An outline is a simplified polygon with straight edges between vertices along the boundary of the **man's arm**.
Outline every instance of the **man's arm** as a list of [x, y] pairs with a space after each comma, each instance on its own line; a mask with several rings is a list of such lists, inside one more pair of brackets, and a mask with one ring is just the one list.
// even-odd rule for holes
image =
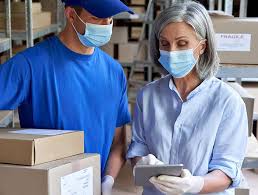
[[118, 127], [120, 128], [116, 128], [115, 133], [109, 156], [109, 158], [106, 169], [106, 175], [110, 175], [111, 176], [115, 179], [118, 175], [121, 168], [122, 168], [126, 161], [125, 157], [126, 153], [126, 134], [125, 127]]

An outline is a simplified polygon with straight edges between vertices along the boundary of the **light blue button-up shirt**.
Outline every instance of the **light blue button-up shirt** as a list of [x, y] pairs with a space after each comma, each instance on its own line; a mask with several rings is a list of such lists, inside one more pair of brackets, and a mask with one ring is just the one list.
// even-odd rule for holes
[[[188, 95], [187, 100], [183, 102], [170, 76], [167, 76], [159, 80], [151, 83], [144, 87], [138, 94], [135, 109], [133, 125], [132, 131], [133, 131], [132, 141], [127, 154], [127, 158], [132, 158], [138, 156], [144, 156], [149, 154], [153, 154], [160, 160], [167, 164], [183, 164], [194, 176], [203, 176], [214, 170], [221, 170], [232, 179], [231, 189], [218, 193], [212, 193], [215, 195], [233, 195], [233, 188], [238, 187], [242, 179], [241, 167], [244, 157], [246, 149], [248, 132], [248, 126], [247, 115], [245, 105], [240, 96], [230, 86], [214, 77], [209, 79], [204, 80], [201, 84]], [[154, 186], [145, 186], [143, 195], [159, 195], [163, 194], [155, 189]]]

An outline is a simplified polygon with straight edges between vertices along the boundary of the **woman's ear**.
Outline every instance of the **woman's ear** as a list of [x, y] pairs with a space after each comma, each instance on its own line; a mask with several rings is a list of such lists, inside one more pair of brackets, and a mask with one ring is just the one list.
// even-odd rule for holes
[[202, 40], [201, 46], [200, 55], [202, 55], [204, 53], [207, 46], [207, 40]]

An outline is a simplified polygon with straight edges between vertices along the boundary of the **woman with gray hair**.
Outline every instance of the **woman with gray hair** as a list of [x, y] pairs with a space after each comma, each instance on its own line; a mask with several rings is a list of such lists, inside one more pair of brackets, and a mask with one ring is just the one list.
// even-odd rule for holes
[[214, 77], [219, 63], [215, 46], [214, 32], [211, 20], [206, 10], [201, 4], [194, 2], [177, 3], [162, 12], [155, 21], [151, 41], [151, 55], [154, 62], [170, 74], [147, 85], [138, 93], [132, 129], [133, 133], [132, 141], [127, 154], [127, 158], [131, 159], [133, 167], [137, 165], [178, 164], [185, 164], [180, 178], [166, 175], [150, 178], [150, 182], [144, 186], [144, 194], [151, 195], [167, 194], [171, 195], [212, 193], [218, 195], [233, 195], [235, 187], [239, 186], [242, 180], [241, 166], [244, 158], [247, 142], [248, 123], [245, 105], [240, 96], [226, 84]]

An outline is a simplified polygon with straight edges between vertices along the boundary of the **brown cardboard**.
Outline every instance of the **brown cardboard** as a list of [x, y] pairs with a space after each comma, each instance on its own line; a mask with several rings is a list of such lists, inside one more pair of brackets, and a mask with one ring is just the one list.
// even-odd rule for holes
[[[12, 14], [17, 13], [23, 13], [24, 15], [25, 11], [25, 3], [23, 2], [12, 2], [11, 5], [11, 10]], [[33, 2], [32, 5], [32, 13], [39, 13], [43, 10], [42, 9], [41, 3], [35, 2]], [[5, 7], [4, 2], [0, 2], [0, 12], [5, 12]]]
[[[217, 37], [226, 37], [227, 40], [232, 39], [230, 40], [235, 40], [239, 41], [244, 39], [242, 37], [247, 35], [250, 36], [251, 34], [251, 40], [249, 41], [244, 41], [245, 45], [250, 43], [250, 48], [244, 51], [239, 51], [241, 50], [233, 51], [237, 49], [236, 48], [234, 44], [228, 51], [218, 51], [220, 62], [226, 64], [242, 64], [247, 65], [258, 64], [258, 44], [257, 46], [258, 38], [258, 18], [228, 18], [212, 17], [212, 19], [215, 31], [217, 35], [222, 33], [222, 35]], [[218, 42], [217, 40], [217, 45], [219, 45]]]
[[101, 47], [101, 49], [112, 57], [114, 57], [114, 44], [110, 43], [107, 44]]
[[113, 27], [113, 33], [111, 38], [110, 43], [117, 44], [124, 44], [128, 42], [128, 27]]
[[145, 5], [146, 4], [145, 0], [131, 0], [131, 4], [136, 5]]
[[[118, 58], [120, 62], [125, 62], [130, 63], [137, 59], [135, 59], [135, 57], [137, 53], [138, 49], [138, 43], [129, 43], [127, 44], [120, 44], [119, 47], [119, 56]], [[147, 49], [144, 45], [139, 53], [138, 60], [145, 60], [147, 56]]]
[[75, 131], [58, 135], [48, 136], [50, 135], [38, 135], [24, 134], [10, 133], [10, 131], [15, 131], [12, 129], [0, 129], [0, 163], [4, 163], [22, 165], [35, 165], [67, 157], [79, 154], [84, 153], [84, 131]]
[[254, 97], [248, 93], [246, 89], [245, 89], [240, 85], [237, 83], [229, 83], [231, 82], [227, 83], [240, 95], [244, 102], [246, 107], [248, 119], [248, 127], [249, 131], [248, 135], [250, 136], [252, 135], [253, 123], [254, 104]]
[[130, 6], [130, 7], [134, 12], [135, 13], [141, 15], [145, 13], [145, 7], [141, 6]]
[[[32, 22], [33, 23], [32, 28], [35, 29], [45, 27], [51, 25], [51, 13], [49, 12], [43, 12], [39, 13], [36, 13], [32, 14], [33, 19]], [[26, 28], [25, 18], [25, 14], [23, 13], [19, 14], [12, 14], [11, 20], [12, 24], [12, 30], [25, 30]], [[5, 29], [5, 15], [4, 13], [0, 13], [0, 29]]]
[[131, 30], [131, 38], [134, 39], [139, 39], [141, 35], [142, 29], [142, 27], [132, 27]]
[[[0, 164], [0, 194], [3, 195], [61, 195], [62, 183], [63, 178], [68, 175], [75, 173], [77, 173], [88, 168], [93, 170], [93, 175], [88, 181], [93, 181], [93, 193], [91, 194], [85, 192], [85, 194], [90, 195], [101, 195], [100, 184], [100, 156], [93, 154], [82, 154], [79, 155], [43, 164], [30, 167], [26, 166], [9, 165], [5, 164]], [[72, 189], [76, 189], [74, 185]], [[82, 176], [85, 177], [86, 173]]]

